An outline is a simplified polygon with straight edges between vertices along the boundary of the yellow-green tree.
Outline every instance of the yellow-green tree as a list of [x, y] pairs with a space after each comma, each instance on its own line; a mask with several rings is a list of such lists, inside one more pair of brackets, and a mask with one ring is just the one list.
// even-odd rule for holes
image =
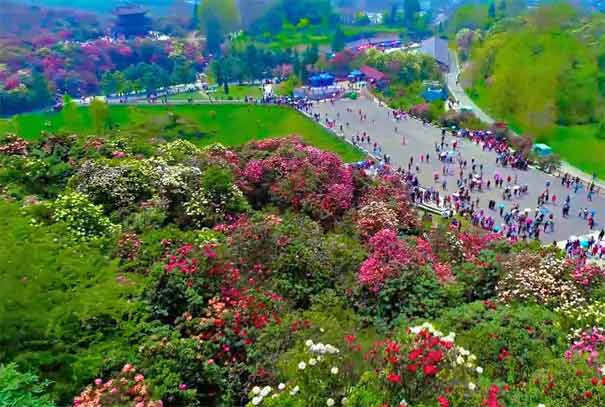
[[99, 135], [104, 133], [105, 127], [107, 126], [109, 119], [109, 109], [106, 103], [99, 99], [94, 98], [90, 105], [90, 111], [94, 126], [96, 131]]
[[200, 20], [203, 24], [203, 28], [207, 30], [207, 23], [209, 19], [216, 18], [220, 24], [225, 33], [232, 32], [239, 28], [240, 22], [240, 17], [237, 5], [235, 0], [204, 0], [202, 5], [200, 8]]

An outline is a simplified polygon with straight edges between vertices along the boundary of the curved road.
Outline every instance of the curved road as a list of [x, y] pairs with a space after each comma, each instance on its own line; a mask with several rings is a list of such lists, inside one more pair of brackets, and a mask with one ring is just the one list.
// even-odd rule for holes
[[[454, 51], [450, 50], [450, 61], [454, 61], [450, 68], [450, 72], [446, 74], [446, 83], [449, 91], [455, 100], [459, 102], [459, 106], [471, 108], [474, 114], [482, 121], [490, 125], [496, 122], [496, 120], [484, 111], [469, 97], [464, 89], [459, 82], [458, 79], [461, 72], [457, 55]], [[567, 162], [563, 161], [560, 170], [563, 173], [569, 173], [575, 177], [579, 177], [585, 181], [589, 182], [593, 180], [592, 175], [588, 174], [577, 168]], [[598, 181], [595, 183], [605, 190], [605, 183]]]

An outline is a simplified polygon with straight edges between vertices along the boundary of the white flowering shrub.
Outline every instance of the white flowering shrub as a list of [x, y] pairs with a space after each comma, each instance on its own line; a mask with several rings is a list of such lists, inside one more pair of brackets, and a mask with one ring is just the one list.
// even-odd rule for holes
[[77, 240], [87, 240], [116, 232], [119, 230], [119, 226], [114, 225], [110, 221], [103, 213], [101, 206], [93, 204], [86, 195], [78, 192], [72, 192], [60, 196], [52, 205], [53, 214], [52, 219], [56, 222], [61, 222], [65, 224], [73, 236]]
[[300, 360], [296, 365], [297, 372], [296, 380], [286, 383], [281, 383], [274, 387], [268, 386], [263, 388], [257, 387], [253, 388], [249, 395], [250, 401], [247, 407], [260, 405], [269, 407], [284, 406], [298, 407], [309, 406], [325, 406], [330, 407], [336, 405], [340, 406], [346, 404], [346, 399], [344, 393], [345, 384], [348, 378], [341, 368], [342, 360], [339, 349], [330, 344], [316, 343], [308, 339], [305, 343], [306, 355], [305, 360]]
[[544, 257], [535, 253], [525, 252], [517, 255], [503, 265], [505, 272], [496, 289], [499, 302], [509, 303], [517, 301], [522, 302], [531, 302], [541, 304], [551, 308], [558, 308], [562, 310], [582, 307], [586, 301], [579, 287], [570, 277], [570, 270], [564, 259], [558, 258], [552, 255]]
[[149, 198], [156, 186], [158, 178], [147, 160], [124, 159], [116, 163], [108, 160], [85, 161], [71, 181], [72, 186], [78, 191], [88, 195], [94, 202], [110, 208], [129, 206], [141, 199]]
[[178, 140], [171, 142], [161, 146], [158, 150], [158, 155], [165, 159], [168, 163], [180, 163], [189, 159], [191, 159], [199, 155], [202, 151], [196, 146], [187, 140], [178, 139]]

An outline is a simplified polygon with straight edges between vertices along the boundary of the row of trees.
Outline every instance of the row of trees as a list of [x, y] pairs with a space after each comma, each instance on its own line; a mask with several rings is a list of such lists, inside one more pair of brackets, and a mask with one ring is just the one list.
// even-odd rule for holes
[[153, 93], [159, 88], [177, 84], [187, 84], [196, 81], [196, 70], [193, 65], [184, 58], [179, 58], [172, 66], [171, 71], [159, 65], [144, 63], [140, 63], [129, 67], [123, 71], [118, 70], [104, 73], [100, 83], [100, 87], [104, 94], [108, 95], [138, 91], [145, 91], [149, 94]]

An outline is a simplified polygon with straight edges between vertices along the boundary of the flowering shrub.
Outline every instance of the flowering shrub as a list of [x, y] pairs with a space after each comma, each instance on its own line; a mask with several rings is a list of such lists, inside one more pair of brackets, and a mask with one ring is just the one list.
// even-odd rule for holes
[[398, 175], [380, 174], [374, 183], [366, 187], [361, 191], [360, 204], [360, 210], [357, 215], [357, 224], [360, 234], [367, 239], [383, 228], [392, 229], [396, 231], [400, 229], [412, 229], [417, 227], [418, 223], [416, 218], [410, 206], [408, 193], [401, 178]]
[[594, 264], [580, 264], [571, 272], [571, 276], [575, 282], [584, 288], [588, 289], [595, 288], [595, 286], [603, 284], [605, 277], [605, 270], [599, 266]]
[[132, 261], [136, 260], [139, 256], [141, 252], [141, 245], [142, 243], [139, 237], [134, 233], [124, 233], [119, 239], [117, 243], [117, 256], [124, 261]]
[[396, 212], [389, 207], [386, 203], [380, 202], [372, 201], [360, 209], [357, 213], [357, 217], [356, 224], [361, 236], [365, 239], [370, 239], [375, 234], [384, 229], [387, 229], [397, 231], [398, 227], [398, 221]]
[[565, 335], [557, 326], [558, 315], [540, 305], [497, 305], [490, 301], [479, 301], [450, 309], [435, 321], [435, 325], [457, 331], [456, 339], [458, 343], [475, 351], [478, 362], [492, 378], [504, 381], [510, 384], [527, 382], [533, 373], [550, 360], [560, 357], [566, 348], [568, 342]]
[[145, 377], [141, 374], [137, 372], [136, 368], [127, 363], [122, 369], [119, 375], [105, 382], [101, 378], [96, 379], [94, 385], [88, 387], [78, 396], [74, 398], [73, 407], [102, 407], [109, 406], [120, 407], [124, 406], [133, 407], [162, 407], [164, 404], [160, 401], [155, 401], [151, 399], [151, 395], [148, 387], [145, 382]]
[[541, 303], [553, 308], [570, 309], [580, 307], [585, 304], [585, 299], [578, 287], [570, 278], [569, 266], [563, 260], [550, 255], [543, 257], [538, 254], [526, 253], [520, 253], [504, 264], [505, 274], [497, 285], [498, 299], [503, 302], [523, 301]]
[[240, 171], [239, 185], [256, 206], [270, 200], [281, 206], [288, 206], [312, 215], [316, 219], [330, 223], [344, 214], [353, 204], [353, 179], [351, 169], [347, 168], [337, 156], [303, 144], [298, 138], [264, 140], [251, 144], [244, 152], [244, 156], [250, 156], [248, 162]]
[[409, 251], [409, 247], [403, 241], [399, 239], [394, 231], [387, 229], [383, 229], [372, 237], [369, 242], [371, 252], [371, 256], [360, 266], [358, 278], [361, 285], [367, 286], [372, 291], [377, 292], [386, 280], [400, 274], [403, 268], [407, 267], [412, 261], [412, 257]]
[[593, 327], [594, 326], [605, 326], [605, 301], [598, 300], [584, 306], [577, 308], [570, 308], [559, 310], [566, 318], [566, 327], [571, 328], [580, 328], [584, 329]]
[[0, 155], [28, 155], [28, 148], [29, 144], [23, 139], [13, 135], [9, 135], [4, 138], [1, 142], [0, 149]]
[[52, 217], [55, 222], [61, 222], [65, 224], [72, 235], [77, 240], [85, 240], [116, 232], [120, 228], [111, 223], [109, 219], [103, 215], [102, 208], [90, 202], [87, 196], [78, 192], [72, 192], [63, 195], [53, 202], [52, 207], [53, 212]]
[[[585, 357], [589, 365], [596, 365], [598, 362], [603, 360], [603, 353], [605, 350], [605, 329], [596, 327], [592, 327], [591, 329], [585, 330], [575, 330], [571, 337], [572, 342], [569, 348], [565, 353], [565, 358], [569, 360], [577, 356]], [[602, 373], [605, 375], [605, 368]]]
[[158, 150], [158, 154], [170, 164], [182, 163], [195, 158], [201, 153], [201, 150], [189, 141], [179, 139], [163, 145]]

